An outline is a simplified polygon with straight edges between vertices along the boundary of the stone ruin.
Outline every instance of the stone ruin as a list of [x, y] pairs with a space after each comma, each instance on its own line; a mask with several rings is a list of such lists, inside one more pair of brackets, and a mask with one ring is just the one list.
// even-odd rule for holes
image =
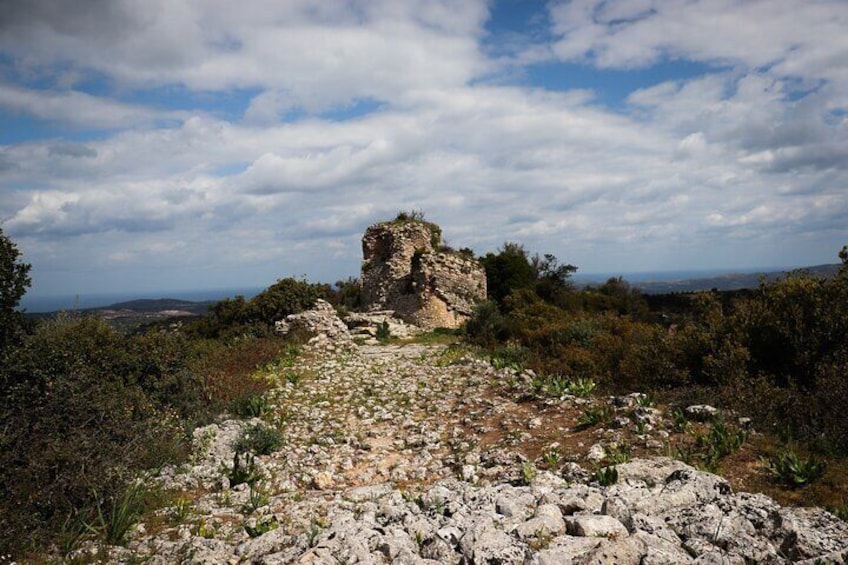
[[448, 250], [443, 243], [440, 228], [435, 224], [417, 219], [399, 219], [375, 224], [367, 229], [362, 239], [363, 259], [361, 282], [365, 307], [370, 311], [392, 310], [397, 318], [425, 329], [441, 327], [457, 328], [470, 317], [476, 303], [486, 299], [487, 292], [485, 271], [473, 255]]

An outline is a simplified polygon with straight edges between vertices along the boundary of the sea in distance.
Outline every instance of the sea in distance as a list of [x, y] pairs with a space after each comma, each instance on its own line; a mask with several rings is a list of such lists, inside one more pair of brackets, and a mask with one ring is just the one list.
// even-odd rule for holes
[[[140, 299], [175, 299], [195, 302], [216, 301], [241, 295], [248, 299], [262, 291], [265, 287], [241, 287], [216, 289], [159, 291], [63, 295], [57, 296], [25, 295], [19, 307], [30, 313], [36, 313], [60, 311], [75, 311], [104, 307], [123, 302]], [[696, 270], [656, 271], [621, 273], [575, 273], [572, 278], [578, 286], [594, 285], [601, 284], [610, 278], [620, 276], [637, 287], [639, 283], [673, 281], [708, 278], [731, 273], [755, 273], [781, 270], [781, 268], [764, 269], [750, 268], [752, 269], [720, 270]]]

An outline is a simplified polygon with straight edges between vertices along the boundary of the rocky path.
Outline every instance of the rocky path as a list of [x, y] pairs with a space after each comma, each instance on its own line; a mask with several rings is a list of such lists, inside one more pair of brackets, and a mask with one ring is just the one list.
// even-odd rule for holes
[[[640, 403], [639, 395], [606, 400], [616, 425], [577, 430], [578, 418], [597, 401], [566, 396], [551, 401], [520, 401], [520, 381], [529, 377], [497, 370], [461, 349], [438, 346], [315, 347], [293, 366], [280, 369], [263, 418], [250, 421], [228, 420], [196, 431], [193, 464], [164, 471], [155, 480], [174, 493], [172, 504], [147, 517], [124, 547], [84, 549], [106, 562], [189, 563], [383, 563], [406, 564], [725, 563], [844, 562], [848, 557], [848, 526], [824, 511], [782, 508], [763, 495], [735, 494], [723, 479], [660, 456], [671, 426], [658, 411]], [[281, 430], [283, 441], [271, 454], [237, 458], [240, 468], [234, 473], [234, 446], [246, 434], [266, 426]], [[626, 445], [627, 453], [655, 456], [649, 459], [620, 456]]]

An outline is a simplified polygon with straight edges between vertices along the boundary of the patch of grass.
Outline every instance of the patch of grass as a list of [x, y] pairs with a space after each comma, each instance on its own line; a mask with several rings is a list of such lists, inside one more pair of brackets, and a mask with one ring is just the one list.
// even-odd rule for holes
[[311, 548], [317, 546], [317, 541], [320, 534], [322, 530], [325, 526], [323, 521], [320, 517], [316, 517], [311, 520], [310, 524], [310, 528], [307, 533], [307, 537], [308, 545]]
[[196, 535], [202, 538], [207, 539], [215, 539], [216, 530], [214, 526], [208, 523], [205, 519], [201, 519], [198, 523], [196, 529]]
[[832, 507], [829, 511], [842, 520], [848, 522], [848, 502], [843, 502], [838, 506]]
[[449, 328], [437, 328], [420, 334], [411, 339], [409, 343], [415, 343], [427, 345], [450, 345], [458, 343], [461, 339], [461, 335], [457, 330]]
[[252, 484], [249, 491], [248, 500], [244, 507], [245, 512], [249, 514], [255, 512], [260, 508], [267, 505], [269, 502], [269, 496], [267, 492], [256, 484]]
[[734, 425], [728, 424], [723, 420], [719, 419], [712, 424], [709, 431], [706, 435], [696, 435], [696, 446], [703, 449], [707, 452], [709, 458], [717, 461], [739, 449], [745, 441], [747, 437], [746, 431]]
[[84, 518], [76, 511], [72, 511], [65, 519], [59, 529], [56, 536], [56, 542], [63, 557], [78, 549], [85, 536], [89, 531]]
[[579, 397], [586, 397], [595, 389], [596, 383], [591, 379], [582, 377], [572, 380], [560, 374], [536, 376], [532, 381], [533, 390], [535, 394], [555, 398], [559, 398], [565, 395], [571, 395]]
[[444, 367], [454, 365], [458, 363], [469, 355], [469, 349], [465, 346], [453, 344], [449, 346], [440, 352], [435, 364], [440, 367]]
[[683, 409], [677, 407], [672, 413], [673, 430], [680, 432], [686, 432], [690, 429], [690, 424]]
[[655, 399], [651, 393], [646, 393], [638, 396], [636, 401], [636, 405], [640, 407], [647, 408], [653, 407], [655, 403]]

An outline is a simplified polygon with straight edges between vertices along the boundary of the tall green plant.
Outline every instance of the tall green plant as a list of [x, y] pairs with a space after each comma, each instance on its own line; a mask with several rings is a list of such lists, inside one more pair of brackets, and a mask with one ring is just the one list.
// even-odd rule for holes
[[21, 314], [15, 310], [32, 282], [29, 273], [32, 266], [21, 261], [21, 254], [14, 242], [3, 233], [0, 227], [0, 353], [5, 348], [19, 339], [19, 334], [25, 322]]

